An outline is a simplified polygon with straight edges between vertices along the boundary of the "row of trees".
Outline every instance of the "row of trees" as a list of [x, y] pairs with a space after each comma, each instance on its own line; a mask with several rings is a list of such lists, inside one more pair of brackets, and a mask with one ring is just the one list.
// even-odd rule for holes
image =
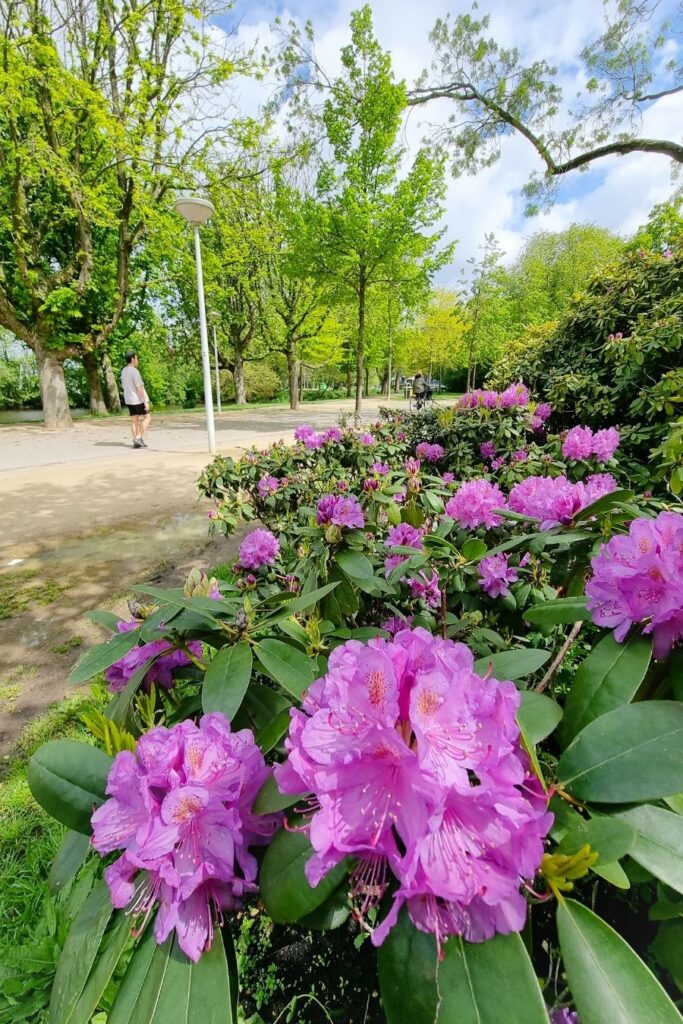
[[[341, 72], [331, 78], [316, 60], [312, 27], [281, 29], [281, 45], [265, 56], [241, 50], [211, 23], [221, 11], [220, 0], [151, 0], [143, 6], [124, 0], [0, 0], [0, 325], [35, 353], [46, 425], [70, 424], [64, 361], [79, 359], [85, 368], [91, 408], [99, 413], [119, 403], [114, 370], [125, 348], [150, 343], [163, 365], [163, 351], [196, 362], [194, 285], [191, 252], [171, 204], [177, 189], [203, 187], [212, 197], [217, 213], [204, 233], [206, 289], [223, 367], [233, 374], [237, 402], [245, 399], [245, 365], [277, 353], [285, 360], [292, 405], [297, 401], [302, 361], [343, 367], [355, 389], [357, 413], [370, 366], [387, 382], [399, 364], [466, 365], [468, 386], [517, 327], [552, 316], [614, 240], [596, 230], [563, 239], [571, 269], [550, 236], [539, 236], [522, 273], [504, 272], [494, 239], [488, 239], [458, 293], [431, 292], [433, 277], [453, 259], [441, 222], [447, 163], [458, 174], [495, 159], [504, 133], [516, 130], [545, 149], [546, 183], [580, 164], [551, 156], [552, 147], [583, 147], [582, 165], [615, 151], [651, 150], [681, 161], [680, 146], [631, 136], [629, 147], [604, 143], [605, 132], [622, 130], [624, 117], [665, 93], [678, 91], [678, 68], [655, 59], [660, 42], [651, 24], [655, 4], [619, 0], [619, 17], [581, 57], [595, 80], [587, 86], [595, 101], [570, 132], [556, 133], [553, 112], [559, 101], [555, 70], [544, 62], [526, 68], [517, 54], [486, 38], [487, 20], [461, 16], [434, 29], [435, 65], [412, 91], [393, 74], [390, 57], [375, 39], [369, 7], [351, 14], [351, 42], [341, 50]], [[454, 101], [457, 111], [444, 136], [429, 139], [410, 161], [399, 140], [407, 107], [445, 96]], [[230, 82], [262, 71], [264, 60], [280, 74], [284, 87], [257, 123], [230, 107]], [[633, 64], [630, 101], [618, 95], [617, 82]]]

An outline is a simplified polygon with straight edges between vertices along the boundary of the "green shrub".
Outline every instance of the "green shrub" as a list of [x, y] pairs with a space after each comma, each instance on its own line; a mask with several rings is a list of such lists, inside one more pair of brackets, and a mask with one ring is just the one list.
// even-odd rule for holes
[[[272, 368], [263, 362], [246, 363], [244, 369], [246, 396], [248, 402], [269, 401], [276, 397], [277, 393], [283, 386], [278, 376]], [[230, 372], [225, 371], [221, 372], [221, 389], [223, 400], [230, 401], [235, 401], [235, 389], [233, 376]]]

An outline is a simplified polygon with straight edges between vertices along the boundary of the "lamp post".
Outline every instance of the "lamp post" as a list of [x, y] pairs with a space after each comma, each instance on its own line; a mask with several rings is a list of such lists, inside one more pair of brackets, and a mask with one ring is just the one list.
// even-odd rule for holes
[[221, 395], [220, 376], [216, 324], [213, 323], [212, 327], [213, 335], [214, 355], [216, 384], [216, 395], [217, 411], [220, 416], [221, 412]]
[[203, 281], [202, 263], [199, 228], [208, 221], [214, 212], [214, 207], [210, 201], [194, 196], [179, 198], [174, 204], [176, 211], [190, 224], [194, 231], [194, 235], [197, 284], [204, 394], [209, 452], [213, 455], [216, 451], [211, 374]]

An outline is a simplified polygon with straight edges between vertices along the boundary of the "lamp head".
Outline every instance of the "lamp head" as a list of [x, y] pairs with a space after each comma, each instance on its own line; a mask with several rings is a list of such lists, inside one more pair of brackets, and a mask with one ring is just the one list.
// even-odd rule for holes
[[209, 201], [196, 196], [180, 197], [175, 201], [174, 206], [177, 212], [191, 225], [201, 225], [207, 222], [214, 213], [214, 205]]

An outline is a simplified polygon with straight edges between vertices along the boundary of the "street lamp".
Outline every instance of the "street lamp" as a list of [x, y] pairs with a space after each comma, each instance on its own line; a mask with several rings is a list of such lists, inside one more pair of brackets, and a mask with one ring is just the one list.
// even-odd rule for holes
[[195, 252], [202, 361], [204, 394], [209, 452], [213, 455], [216, 451], [211, 374], [209, 355], [208, 341], [199, 228], [210, 219], [214, 212], [214, 206], [207, 200], [194, 196], [178, 198], [174, 205], [176, 210], [194, 229]]

